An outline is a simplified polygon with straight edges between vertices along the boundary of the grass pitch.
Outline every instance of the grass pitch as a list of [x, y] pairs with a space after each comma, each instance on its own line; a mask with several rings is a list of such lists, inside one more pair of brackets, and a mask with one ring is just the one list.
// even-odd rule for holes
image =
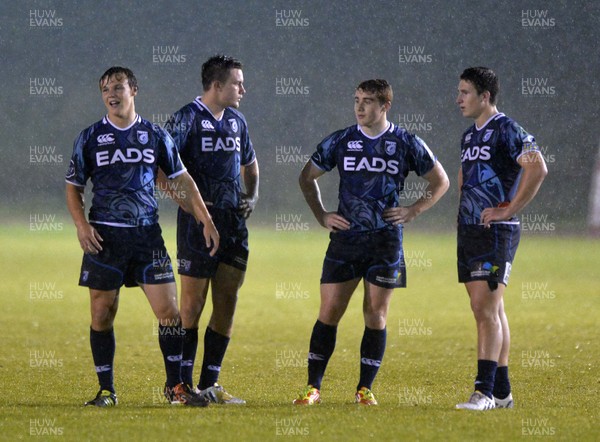
[[[247, 406], [212, 406], [204, 410], [167, 405], [162, 398], [164, 372], [156, 334], [156, 321], [140, 289], [123, 289], [115, 329], [117, 344], [115, 375], [120, 404], [114, 409], [86, 409], [81, 404], [95, 395], [97, 386], [89, 345], [89, 301], [86, 289], [76, 286], [81, 255], [73, 228], [67, 222], [52, 231], [32, 231], [23, 226], [4, 226], [0, 234], [2, 287], [0, 375], [3, 392], [0, 398], [0, 439], [107, 440], [280, 440], [292, 437], [338, 440], [510, 440], [549, 437], [559, 440], [599, 440], [598, 417], [598, 331], [600, 246], [587, 238], [559, 238], [523, 234], [505, 301], [512, 331], [511, 375], [516, 409], [476, 413], [454, 410], [454, 404], [468, 399], [476, 369], [475, 327], [464, 287], [456, 282], [454, 234], [428, 234], [405, 229], [409, 287], [395, 292], [388, 320], [388, 347], [374, 390], [381, 406], [368, 408], [352, 404], [359, 369], [358, 354], [363, 328], [360, 286], [339, 328], [337, 345], [322, 386], [323, 404], [308, 408], [293, 407], [290, 403], [306, 381], [306, 353], [319, 302], [318, 281], [327, 239], [326, 231], [276, 232], [252, 228], [250, 265], [239, 302], [234, 333], [219, 379], [229, 391], [247, 400]], [[171, 255], [175, 255], [174, 228], [163, 229]], [[211, 308], [208, 304], [199, 327], [203, 331]]]

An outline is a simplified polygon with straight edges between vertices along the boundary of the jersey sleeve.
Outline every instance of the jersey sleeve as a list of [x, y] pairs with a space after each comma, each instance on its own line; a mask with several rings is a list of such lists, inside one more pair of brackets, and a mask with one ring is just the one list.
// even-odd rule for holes
[[88, 129], [81, 132], [74, 143], [73, 151], [69, 166], [65, 178], [66, 182], [80, 187], [84, 187], [89, 177], [90, 171], [85, 159], [84, 150], [85, 145], [89, 139], [90, 133], [89, 129]]
[[172, 115], [165, 124], [164, 128], [173, 140], [179, 151], [180, 151], [186, 148], [187, 139], [192, 127], [194, 118], [194, 113], [188, 108], [184, 107]]
[[509, 149], [509, 153], [515, 162], [517, 162], [520, 156], [526, 153], [533, 152], [539, 152], [540, 150], [533, 136], [526, 132], [523, 128], [513, 121], [511, 121], [506, 127], [504, 131], [505, 141]]
[[256, 159], [256, 155], [249, 134], [247, 126], [244, 119], [244, 130], [242, 138], [241, 153], [241, 166], [247, 166], [253, 163]]
[[169, 179], [173, 179], [186, 171], [186, 170], [180, 158], [176, 143], [166, 130], [156, 126], [155, 130], [159, 139], [158, 144], [158, 166], [162, 169]]
[[409, 153], [409, 158], [410, 170], [413, 170], [418, 176], [422, 176], [426, 174], [435, 166], [436, 158], [425, 142], [419, 137], [415, 135], [408, 135]]
[[336, 159], [335, 152], [341, 137], [341, 130], [330, 135], [321, 141], [317, 146], [316, 153], [315, 151], [311, 157], [312, 163], [318, 168], [324, 171], [330, 171], [336, 167]]

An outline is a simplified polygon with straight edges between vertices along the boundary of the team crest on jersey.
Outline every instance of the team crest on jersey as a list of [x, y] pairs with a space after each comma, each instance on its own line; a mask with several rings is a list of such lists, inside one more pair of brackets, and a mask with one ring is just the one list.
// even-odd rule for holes
[[487, 129], [485, 133], [482, 140], [484, 142], [488, 141], [491, 137], [494, 131], [493, 129]]
[[392, 141], [385, 141], [385, 152], [389, 155], [394, 155], [396, 151], [396, 142]]
[[464, 142], [466, 143], [470, 142], [472, 135], [472, 133], [470, 133], [466, 135], [465, 138]]
[[148, 143], [149, 138], [148, 133], [147, 131], [138, 130], [137, 133], [137, 138], [140, 144], [144, 145]]
[[233, 119], [230, 119], [228, 120], [230, 124], [233, 131], [233, 132], [237, 133], [239, 128], [238, 127], [237, 120]]

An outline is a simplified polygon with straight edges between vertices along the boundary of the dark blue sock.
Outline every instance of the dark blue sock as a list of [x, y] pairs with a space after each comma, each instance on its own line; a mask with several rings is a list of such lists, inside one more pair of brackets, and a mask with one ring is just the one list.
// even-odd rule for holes
[[204, 337], [204, 354], [202, 368], [198, 388], [202, 390], [212, 386], [217, 383], [225, 353], [227, 349], [230, 338], [220, 334], [207, 327]]
[[308, 384], [320, 390], [323, 377], [329, 360], [334, 350], [336, 341], [337, 326], [333, 326], [327, 325], [317, 320], [313, 328], [310, 342], [308, 360]]
[[495, 381], [493, 391], [494, 396], [500, 399], [505, 399], [511, 392], [511, 387], [508, 374], [508, 366], [498, 366], [496, 372], [495, 377]]
[[90, 328], [90, 344], [95, 367], [100, 387], [103, 390], [108, 390], [114, 393], [113, 366], [116, 346], [115, 341], [114, 330], [104, 331], [99, 332]]
[[181, 326], [164, 326], [159, 324], [158, 330], [159, 334], [159, 345], [163, 355], [167, 379], [166, 380], [166, 386], [171, 388], [182, 382], [181, 381], [181, 364], [182, 356], [183, 330]]
[[490, 398], [492, 398], [492, 392], [493, 392], [495, 376], [497, 368], [497, 362], [489, 360], [478, 360], [478, 372], [475, 383], [475, 390], [479, 391], [484, 394]]
[[181, 378], [184, 383], [191, 386], [193, 385], [193, 373], [194, 365], [198, 344], [198, 328], [188, 329], [190, 328], [184, 328], [183, 345], [181, 369]]
[[363, 387], [370, 389], [380, 367], [385, 351], [387, 334], [386, 329], [381, 330], [371, 329], [365, 326], [360, 352], [361, 356], [360, 373], [360, 378], [357, 390]]

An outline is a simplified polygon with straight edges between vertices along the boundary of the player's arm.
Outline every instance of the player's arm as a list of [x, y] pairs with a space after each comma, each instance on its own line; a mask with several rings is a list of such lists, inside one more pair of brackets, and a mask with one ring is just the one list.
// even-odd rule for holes
[[174, 192], [174, 200], [187, 212], [193, 215], [197, 222], [203, 224], [203, 233], [206, 243], [207, 248], [213, 248], [210, 252], [210, 256], [214, 256], [219, 247], [220, 237], [204, 202], [194, 181], [186, 170], [171, 180], [175, 189], [181, 189], [181, 192]]
[[174, 180], [169, 180], [163, 170], [159, 168], [158, 173], [156, 179], [156, 185], [162, 194], [167, 196], [171, 199], [175, 201], [183, 210], [193, 215], [193, 213], [191, 213], [187, 210], [186, 205], [181, 196], [183, 193], [177, 191], [177, 186]]
[[306, 164], [301, 172], [299, 179], [299, 183], [305, 199], [315, 217], [321, 226], [326, 227], [329, 231], [342, 230], [348, 230], [350, 227], [350, 222], [336, 212], [327, 212], [322, 202], [320, 190], [317, 181], [325, 172], [317, 167], [309, 160]]
[[411, 205], [406, 207], [396, 207], [386, 209], [383, 213], [383, 219], [387, 222], [391, 223], [395, 225], [406, 223], [411, 221], [419, 215], [433, 206], [445, 194], [449, 187], [449, 180], [443, 167], [439, 161], [436, 161], [432, 169], [422, 177], [429, 183], [423, 195]]
[[253, 162], [245, 166], [241, 166], [241, 174], [245, 190], [241, 195], [238, 209], [242, 214], [247, 219], [253, 211], [258, 200], [259, 178], [259, 169], [256, 157]]
[[548, 173], [546, 164], [542, 154], [538, 151], [530, 151], [520, 156], [517, 161], [522, 168], [522, 174], [514, 197], [507, 206], [499, 208], [487, 208], [482, 211], [481, 217], [481, 221], [484, 226], [488, 228], [492, 221], [508, 220], [525, 207], [534, 198], [547, 174]]
[[102, 249], [100, 242], [103, 240], [98, 232], [88, 222], [85, 216], [84, 193], [84, 187], [76, 186], [70, 183], [66, 183], [66, 197], [67, 207], [70, 214], [76, 227], [78, 239], [82, 249], [85, 253], [98, 254]]

